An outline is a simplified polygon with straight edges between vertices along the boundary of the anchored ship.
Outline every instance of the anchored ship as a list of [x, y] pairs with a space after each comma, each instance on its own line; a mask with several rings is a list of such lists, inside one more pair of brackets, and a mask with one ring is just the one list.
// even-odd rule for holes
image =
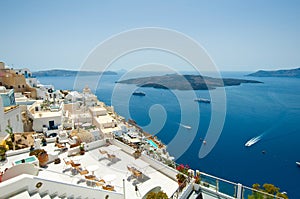
[[210, 100], [209, 99], [201, 98], [197, 98], [193, 100], [197, 102], [210, 103]]

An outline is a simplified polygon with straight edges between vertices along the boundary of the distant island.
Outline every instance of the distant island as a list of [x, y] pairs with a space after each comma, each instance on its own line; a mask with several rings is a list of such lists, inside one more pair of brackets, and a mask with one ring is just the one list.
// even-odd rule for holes
[[295, 68], [297, 69], [280, 70], [271, 71], [261, 70], [260, 70], [254, 73], [248, 74], [247, 76], [264, 77], [295, 77], [299, 78], [300, 76], [300, 68]]
[[157, 76], [137, 78], [119, 81], [116, 83], [135, 84], [141, 87], [148, 87], [166, 89], [189, 90], [207, 90], [214, 89], [218, 87], [229, 86], [234, 86], [239, 85], [242, 83], [261, 83], [263, 82], [252, 80], [237, 79], [229, 78], [216, 78], [198, 75], [185, 75], [169, 74], [171, 75]]
[[103, 74], [104, 75], [117, 75], [117, 73], [112, 71], [105, 71], [102, 73], [103, 72], [87, 71], [79, 71], [67, 70], [59, 69], [55, 69], [53, 70], [48, 70], [42, 71], [32, 72], [33, 75], [38, 77], [53, 76], [73, 76], [80, 75], [84, 76], [99, 75]]

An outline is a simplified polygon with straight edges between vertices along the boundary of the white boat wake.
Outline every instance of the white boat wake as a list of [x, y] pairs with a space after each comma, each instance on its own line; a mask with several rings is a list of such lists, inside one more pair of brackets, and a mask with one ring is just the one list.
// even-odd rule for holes
[[261, 139], [263, 135], [259, 135], [259, 136], [253, 138], [246, 142], [245, 145], [247, 147], [249, 147], [261, 140]]
[[179, 123], [179, 125], [189, 130], [193, 127], [186, 125]]

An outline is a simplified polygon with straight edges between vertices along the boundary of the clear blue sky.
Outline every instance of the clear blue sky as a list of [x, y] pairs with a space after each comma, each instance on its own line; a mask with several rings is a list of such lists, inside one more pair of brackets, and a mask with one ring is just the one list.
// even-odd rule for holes
[[57, 68], [78, 69], [90, 51], [101, 42], [114, 34], [134, 28], [149, 27], [162, 27], [176, 30], [193, 38], [203, 46], [221, 70], [237, 70], [252, 71], [260, 69], [294, 68], [300, 66], [300, 1], [253, 0], [249, 1], [231, 0], [182, 1], [170, 0], [163, 1], [159, 0], [145, 1], [119, 1], [97, 0], [93, 1], [55, 0], [48, 1], [30, 0], [23, 1], [19, 0], [11, 0], [7, 1], [1, 0], [0, 5], [0, 23], [1, 27], [0, 40], [0, 60], [16, 68], [27, 67], [34, 71], [44, 69]]

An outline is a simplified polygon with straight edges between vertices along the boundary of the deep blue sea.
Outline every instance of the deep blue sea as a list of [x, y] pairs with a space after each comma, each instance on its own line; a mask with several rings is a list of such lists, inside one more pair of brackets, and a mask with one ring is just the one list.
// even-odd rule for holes
[[[176, 157], [176, 162], [186, 164], [195, 169], [238, 183], [251, 187], [255, 183], [263, 184], [268, 183], [274, 184], [287, 192], [290, 198], [300, 198], [299, 186], [300, 182], [300, 168], [294, 163], [300, 159], [300, 78], [271, 78], [245, 77], [246, 72], [224, 72], [221, 76], [257, 80], [263, 82], [262, 84], [245, 84], [225, 88], [226, 94], [226, 99], [213, 99], [211, 104], [207, 104], [194, 102], [194, 98], [189, 98], [194, 94], [199, 97], [210, 98], [210, 92], [218, 92], [218, 89], [211, 91], [177, 91], [147, 88], [139, 88], [147, 94], [143, 97], [131, 95], [132, 90], [139, 89], [134, 85], [118, 84], [114, 83], [121, 77], [120, 75], [102, 76], [98, 85], [95, 77], [83, 77], [75, 88], [81, 90], [86, 85], [97, 86], [94, 91], [100, 100], [115, 107], [116, 112], [128, 119], [132, 118], [149, 133], [154, 134], [163, 142], [168, 145], [170, 154], [179, 154], [179, 151], [185, 151], [180, 157]], [[204, 139], [211, 120], [212, 111], [217, 115], [219, 110], [212, 110], [213, 103], [226, 103], [226, 114], [224, 126], [217, 143], [208, 155], [200, 159], [198, 155]], [[39, 77], [40, 82], [44, 84], [53, 84], [56, 89], [73, 89], [75, 77]], [[261, 140], [250, 147], [244, 146], [247, 141], [256, 136], [260, 136]], [[173, 142], [177, 134], [183, 134], [184, 139], [180, 139], [180, 142]], [[192, 126], [191, 130], [183, 129], [182, 125]], [[186, 142], [190, 142], [187, 146]]]

